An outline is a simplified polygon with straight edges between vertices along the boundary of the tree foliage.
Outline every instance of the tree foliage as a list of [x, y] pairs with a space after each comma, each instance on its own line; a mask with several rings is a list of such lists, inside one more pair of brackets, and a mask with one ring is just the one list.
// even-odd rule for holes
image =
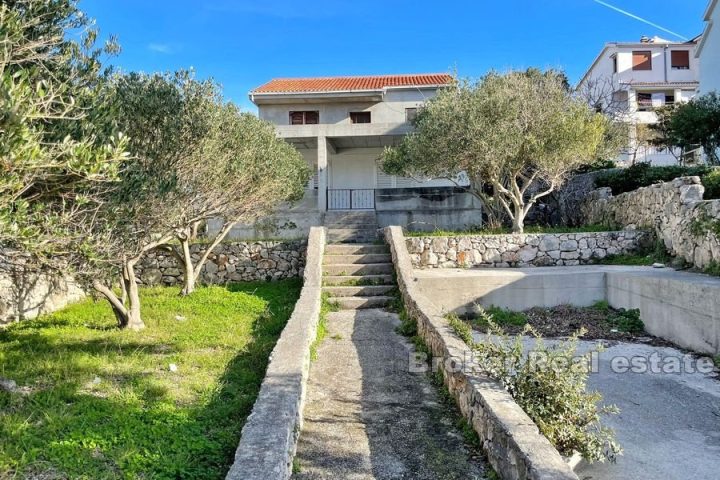
[[470, 182], [469, 191], [483, 200], [486, 206], [497, 204], [512, 221], [514, 231], [522, 232], [525, 216], [538, 199], [554, 191], [573, 170], [607, 154], [609, 120], [589, 108], [583, 100], [572, 96], [561, 76], [554, 71], [531, 71], [504, 74], [490, 73], [478, 82], [461, 81], [441, 91], [428, 101], [415, 120], [415, 132], [407, 136], [399, 147], [386, 149], [383, 156], [382, 168], [389, 173], [415, 177], [456, 179], [464, 171]]
[[686, 103], [657, 110], [658, 118], [657, 124], [651, 126], [658, 134], [657, 145], [671, 148], [680, 148], [684, 153], [701, 146], [707, 156], [708, 162], [715, 165], [719, 163], [718, 152], [720, 145], [720, 97], [715, 91], [701, 96], [697, 97]]
[[[102, 68], [101, 56], [118, 50], [114, 41], [101, 48], [94, 48], [97, 32], [72, 0], [17, 0], [0, 4], [0, 231], [0, 247], [17, 253], [25, 264], [44, 264], [66, 270], [105, 297], [110, 303], [121, 327], [143, 328], [135, 266], [146, 252], [182, 240], [184, 247], [205, 221], [217, 216], [226, 218], [218, 243], [235, 223], [262, 215], [281, 202], [301, 196], [310, 171], [297, 150], [278, 139], [272, 126], [222, 100], [219, 87], [211, 81], [197, 81], [190, 73], [162, 74], [115, 74]], [[191, 269], [190, 282], [196, 279], [206, 256]], [[120, 278], [121, 295], [114, 291]], [[184, 259], [193, 267], [189, 252]], [[77, 43], [67, 38], [82, 38]]]
[[102, 197], [116, 179], [124, 153], [125, 141], [111, 133], [100, 139], [92, 135], [78, 135], [77, 125], [87, 120], [88, 112], [82, 104], [98, 100], [87, 87], [98, 75], [100, 54], [113, 48], [93, 50], [96, 35], [89, 29], [80, 43], [67, 40], [64, 35], [65, 28], [86, 26], [86, 22], [76, 9], [74, 2], [66, 1], [47, 2], [13, 1], [0, 4], [0, 246], [6, 251], [6, 259], [13, 259], [13, 252], [30, 255], [41, 264], [53, 266], [53, 256], [72, 254], [92, 242], [76, 228], [83, 218], [93, 217], [102, 204]]

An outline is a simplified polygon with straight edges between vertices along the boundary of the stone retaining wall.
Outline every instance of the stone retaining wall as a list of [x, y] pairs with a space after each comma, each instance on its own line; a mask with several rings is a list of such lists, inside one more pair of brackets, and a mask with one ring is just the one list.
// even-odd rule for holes
[[[307, 243], [305, 240], [275, 241], [231, 242], [222, 243], [215, 248], [203, 268], [199, 283], [208, 284], [222, 284], [230, 282], [255, 281], [269, 281], [302, 276], [305, 263], [305, 254]], [[138, 279], [142, 284], [149, 285], [163, 284], [170, 285], [183, 283], [183, 271], [178, 261], [172, 254], [161, 251], [154, 251], [147, 254], [136, 268]], [[194, 262], [199, 259], [207, 246], [203, 244], [193, 244], [190, 249]]]
[[227, 475], [226, 480], [246, 480], [289, 479], [292, 473], [292, 463], [296, 450], [297, 441], [301, 430], [306, 387], [310, 364], [310, 347], [316, 336], [321, 307], [322, 263], [326, 235], [324, 227], [311, 227], [307, 245], [307, 265], [304, 271], [304, 284], [294, 310], [270, 356], [270, 361], [258, 397], [242, 431], [234, 462]]
[[439, 358], [445, 384], [460, 408], [461, 412], [479, 436], [490, 463], [504, 480], [577, 480], [578, 478], [551, 443], [540, 433], [539, 429], [499, 383], [479, 373], [480, 369], [469, 353], [469, 348], [453, 331], [437, 307], [418, 291], [414, 280], [412, 264], [406, 248], [404, 236], [400, 227], [388, 227], [385, 231], [386, 240], [390, 245], [400, 291], [408, 314], [417, 321], [418, 331], [434, 357]]
[[570, 266], [590, 263], [595, 259], [603, 258], [608, 255], [629, 253], [639, 249], [650, 240], [647, 232], [631, 230], [584, 233], [483, 235], [444, 237], [412, 237], [405, 240], [412, 263], [415, 268], [509, 267], [544, 266]]
[[8, 267], [0, 266], [0, 325], [11, 322], [34, 318], [42, 314], [50, 313], [63, 308], [68, 304], [82, 299], [85, 295], [82, 289], [69, 276], [32, 273], [24, 273]]
[[609, 225], [617, 225], [633, 228], [647, 228], [655, 231], [658, 238], [662, 240], [669, 252], [700, 268], [705, 268], [713, 262], [720, 262], [720, 242], [717, 235], [720, 231], [720, 200], [702, 201], [704, 189], [698, 176], [678, 178], [670, 182], [661, 183], [614, 196], [609, 188], [598, 189], [589, 194], [581, 209], [587, 222]]

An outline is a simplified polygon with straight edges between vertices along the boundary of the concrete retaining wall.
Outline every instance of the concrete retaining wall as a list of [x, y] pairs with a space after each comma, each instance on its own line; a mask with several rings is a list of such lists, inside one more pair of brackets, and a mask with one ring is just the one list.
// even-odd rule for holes
[[586, 222], [654, 229], [658, 238], [662, 240], [669, 252], [682, 258], [700, 268], [705, 268], [713, 262], [720, 262], [720, 240], [717, 234], [720, 229], [720, 200], [703, 201], [704, 188], [698, 176], [678, 178], [672, 181], [658, 184], [614, 196], [609, 188], [597, 189], [590, 194], [582, 206], [582, 211]]
[[417, 289], [410, 257], [407, 252], [404, 237], [400, 227], [387, 227], [385, 231], [386, 240], [390, 245], [400, 290], [408, 313], [417, 321], [419, 333], [430, 349], [433, 356], [442, 358], [441, 366], [445, 384], [458, 404], [463, 415], [479, 436], [490, 463], [503, 479], [558, 480], [578, 480], [576, 476], [557, 451], [539, 431], [537, 427], [499, 383], [479, 373], [479, 366], [470, 357], [469, 348], [452, 330], [438, 308]]
[[261, 480], [290, 478], [292, 471], [292, 460], [295, 454], [297, 441], [302, 427], [302, 414], [310, 363], [310, 346], [315, 339], [321, 306], [322, 260], [325, 243], [325, 228], [315, 227], [310, 229], [307, 252], [307, 264], [304, 274], [304, 284], [294, 310], [271, 355], [266, 374], [252, 412], [242, 430], [240, 442], [235, 455], [235, 460], [226, 477], [230, 480]]
[[[207, 284], [224, 284], [229, 282], [278, 280], [302, 276], [305, 263], [305, 252], [307, 244], [305, 240], [284, 241], [223, 242], [213, 250], [201, 272], [200, 283]], [[159, 250], [147, 253], [136, 268], [138, 280], [141, 284], [150, 285], [164, 284], [173, 285], [183, 283], [183, 272], [178, 260], [171, 254]], [[208, 246], [204, 244], [192, 244], [191, 253], [194, 261], [198, 261]]]
[[587, 307], [600, 300], [606, 300], [614, 308], [639, 309], [647, 332], [694, 351], [714, 355], [720, 354], [720, 279], [706, 275], [645, 267], [619, 266], [582, 266], [515, 269], [451, 270], [415, 270], [414, 275], [417, 290], [432, 301], [443, 313], [472, 314], [476, 303], [485, 307], [494, 306], [520, 311], [535, 307], [548, 308], [565, 304]]
[[504, 267], [547, 266], [568, 266], [586, 264], [609, 255], [631, 253], [641, 248], [648, 243], [650, 236], [647, 232], [632, 230], [606, 232], [488, 235], [461, 235], [449, 237], [412, 237], [405, 240], [414, 268]]

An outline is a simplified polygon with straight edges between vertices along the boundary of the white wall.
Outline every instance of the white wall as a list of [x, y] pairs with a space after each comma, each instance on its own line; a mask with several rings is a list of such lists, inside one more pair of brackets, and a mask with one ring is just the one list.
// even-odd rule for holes
[[325, 103], [299, 103], [258, 105], [259, 117], [276, 125], [289, 125], [289, 111], [319, 111], [321, 124], [350, 124], [349, 112], [358, 111], [371, 111], [371, 123], [385, 124], [390, 123], [403, 123], [406, 119], [405, 108], [416, 108], [423, 104], [427, 99], [435, 95], [435, 89], [423, 89], [403, 90], [389, 89], [386, 94], [383, 101], [375, 103], [341, 102]]
[[700, 76], [700, 93], [704, 94], [714, 90], [720, 92], [720, 7], [716, 6], [710, 18], [712, 25], [707, 30], [703, 48], [700, 55], [700, 61], [702, 65]]

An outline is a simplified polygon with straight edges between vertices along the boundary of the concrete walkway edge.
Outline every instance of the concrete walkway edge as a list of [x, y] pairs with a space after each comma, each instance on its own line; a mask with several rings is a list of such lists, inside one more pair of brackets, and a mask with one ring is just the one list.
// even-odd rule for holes
[[402, 229], [396, 226], [385, 228], [386, 241], [389, 245], [396, 270], [398, 283], [407, 311], [418, 322], [418, 331], [434, 356], [443, 360], [440, 364], [446, 386], [458, 404], [463, 415], [473, 427], [479, 436], [490, 463], [504, 480], [526, 479], [533, 480], [578, 480], [577, 476], [549, 441], [539, 431], [535, 424], [498, 382], [477, 373], [479, 368], [470, 357], [467, 346], [453, 331], [437, 307], [418, 292]]
[[290, 318], [270, 356], [270, 361], [258, 397], [242, 431], [234, 462], [226, 476], [228, 480], [251, 480], [288, 479], [292, 473], [292, 463], [302, 425], [302, 415], [310, 363], [310, 346], [315, 339], [321, 307], [322, 261], [326, 240], [325, 227], [312, 227], [309, 233], [304, 281], [300, 296]]

